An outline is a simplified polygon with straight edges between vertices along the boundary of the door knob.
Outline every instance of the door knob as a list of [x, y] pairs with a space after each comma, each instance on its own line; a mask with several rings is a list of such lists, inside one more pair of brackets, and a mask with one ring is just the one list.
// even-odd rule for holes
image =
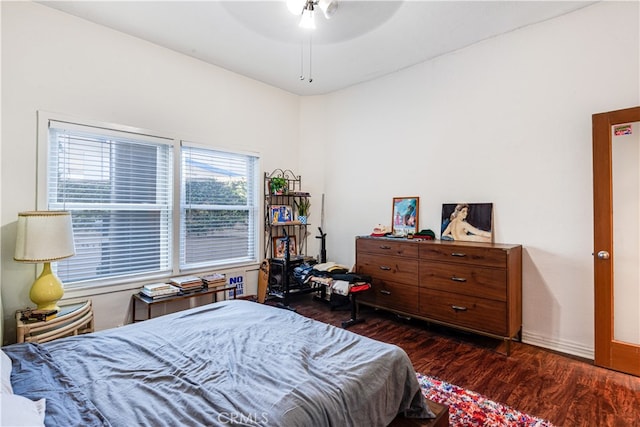
[[610, 256], [609, 252], [605, 251], [599, 251], [597, 254], [598, 258], [603, 260], [607, 260], [611, 257]]

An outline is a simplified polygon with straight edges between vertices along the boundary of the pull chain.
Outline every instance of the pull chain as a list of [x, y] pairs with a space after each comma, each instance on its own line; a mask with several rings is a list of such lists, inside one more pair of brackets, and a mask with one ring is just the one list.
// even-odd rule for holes
[[[300, 46], [300, 70], [299, 81], [303, 81], [306, 79], [304, 75], [304, 39]], [[312, 71], [312, 37], [313, 36], [309, 35], [309, 73], [308, 82], [311, 83], [313, 82]]]
[[309, 38], [309, 78], [308, 82], [311, 83], [313, 82], [312, 73], [312, 37], [310, 33]]
[[300, 74], [299, 78], [302, 82], [305, 79], [304, 74], [304, 41], [301, 41], [300, 48]]

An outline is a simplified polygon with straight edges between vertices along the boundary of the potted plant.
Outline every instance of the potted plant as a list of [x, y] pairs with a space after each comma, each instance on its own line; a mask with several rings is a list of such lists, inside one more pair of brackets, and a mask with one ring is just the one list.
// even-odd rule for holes
[[270, 189], [272, 194], [277, 195], [286, 194], [286, 193], [288, 189], [288, 183], [286, 179], [282, 177], [274, 177], [270, 179]]
[[297, 217], [298, 221], [302, 224], [307, 224], [307, 217], [309, 216], [310, 206], [310, 200], [307, 198], [301, 198], [298, 200], [294, 200], [294, 204], [297, 211]]

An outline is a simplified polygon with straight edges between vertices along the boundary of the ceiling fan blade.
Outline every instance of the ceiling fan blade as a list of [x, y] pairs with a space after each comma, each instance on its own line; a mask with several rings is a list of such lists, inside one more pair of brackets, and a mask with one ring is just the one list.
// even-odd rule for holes
[[330, 19], [335, 13], [338, 7], [338, 1], [336, 0], [319, 0], [318, 5], [322, 11], [326, 19]]

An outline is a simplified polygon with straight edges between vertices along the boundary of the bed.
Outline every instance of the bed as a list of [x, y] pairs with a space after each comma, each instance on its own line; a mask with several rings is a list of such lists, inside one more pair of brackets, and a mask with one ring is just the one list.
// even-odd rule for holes
[[421, 393], [411, 362], [405, 352], [397, 346], [383, 343], [307, 318], [290, 311], [241, 300], [231, 300], [208, 305], [117, 328], [86, 335], [65, 338], [43, 344], [14, 344], [2, 349], [12, 360], [11, 382], [14, 393], [33, 400], [46, 399], [45, 424], [49, 426], [77, 425], [88, 426], [191, 426], [208, 425], [292, 426], [387, 426], [397, 415], [412, 418], [430, 418], [434, 416]]

